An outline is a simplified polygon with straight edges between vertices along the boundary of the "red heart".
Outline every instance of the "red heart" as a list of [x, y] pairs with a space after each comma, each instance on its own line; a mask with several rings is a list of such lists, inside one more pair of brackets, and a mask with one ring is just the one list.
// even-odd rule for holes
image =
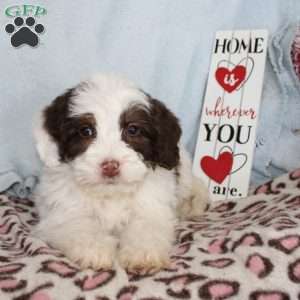
[[216, 71], [215, 75], [216, 79], [218, 82], [224, 89], [225, 90], [230, 93], [234, 91], [244, 80], [246, 76], [246, 69], [245, 67], [241, 65], [237, 65], [231, 72], [228, 68], [223, 67], [219, 67]]
[[208, 156], [204, 156], [201, 160], [200, 164], [202, 169], [207, 176], [216, 182], [220, 184], [224, 181], [224, 180], [230, 173], [232, 168], [233, 162], [233, 156], [231, 152], [226, 151], [222, 153], [221, 153], [217, 159], [212, 158], [214, 157]]

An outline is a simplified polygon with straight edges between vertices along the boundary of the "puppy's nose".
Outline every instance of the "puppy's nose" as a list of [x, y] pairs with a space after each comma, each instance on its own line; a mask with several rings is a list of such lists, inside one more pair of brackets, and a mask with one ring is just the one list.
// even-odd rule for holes
[[119, 174], [120, 170], [119, 171], [120, 164], [118, 161], [114, 160], [107, 160], [101, 163], [101, 168], [102, 174], [103, 176], [111, 178], [116, 176]]

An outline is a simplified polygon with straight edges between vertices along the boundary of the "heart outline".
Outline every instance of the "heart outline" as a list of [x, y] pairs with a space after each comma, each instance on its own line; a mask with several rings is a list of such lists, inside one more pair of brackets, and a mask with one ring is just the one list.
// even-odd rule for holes
[[[227, 146], [222, 147], [219, 151], [219, 154], [223, 152], [225, 149], [229, 149], [227, 151], [231, 152], [233, 155], [233, 162], [232, 169], [230, 175], [231, 175], [237, 172], [244, 167], [248, 160], [248, 157], [246, 153], [239, 153], [233, 154], [233, 151], [231, 147], [226, 145]], [[234, 162], [235, 157], [239, 157], [240, 156], [244, 157], [245, 160], [244, 161], [240, 166], [235, 169], [234, 170], [234, 166], [235, 160]]]
[[237, 172], [245, 166], [248, 160], [248, 157], [246, 153], [238, 153], [233, 155], [233, 159], [239, 156], [243, 156], [245, 159], [243, 163], [237, 168], [231, 171], [230, 175], [231, 175]]
[[[225, 146], [220, 149], [217, 160], [211, 156], [207, 155], [202, 157], [200, 161], [200, 166], [204, 173], [211, 179], [220, 184], [223, 182], [228, 175], [231, 175], [237, 172], [245, 166], [248, 160], [248, 157], [246, 153], [241, 153], [233, 154], [231, 147], [227, 146]], [[216, 174], [217, 172], [213, 170], [212, 171], [212, 166], [209, 166], [209, 164], [218, 164], [218, 161], [224, 159], [223, 153], [224, 154], [229, 156], [225, 158], [225, 167], [221, 162], [221, 173]], [[239, 157], [244, 157], [244, 162], [243, 160], [242, 164], [235, 169], [233, 169], [234, 165], [234, 158]], [[228, 165], [226, 165], [227, 162]]]

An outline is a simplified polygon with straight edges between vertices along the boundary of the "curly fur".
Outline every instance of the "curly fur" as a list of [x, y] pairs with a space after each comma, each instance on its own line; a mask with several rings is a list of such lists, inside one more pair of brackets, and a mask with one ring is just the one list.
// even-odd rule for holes
[[[207, 192], [202, 183], [192, 175], [190, 159], [180, 143], [181, 130], [177, 119], [171, 111], [161, 102], [152, 98], [130, 82], [122, 78], [109, 75], [98, 75], [82, 83], [58, 97], [43, 111], [36, 124], [35, 133], [38, 152], [44, 164], [43, 173], [35, 193], [35, 199], [40, 215], [40, 222], [34, 231], [35, 235], [49, 243], [53, 247], [60, 249], [64, 254], [83, 268], [111, 268], [116, 261], [129, 271], [153, 272], [167, 266], [169, 262], [169, 253], [174, 241], [174, 229], [178, 219], [200, 215], [206, 206]], [[101, 165], [108, 160], [118, 161], [119, 168], [117, 176], [102, 176]], [[129, 135], [128, 128], [133, 123], [139, 127], [138, 135]], [[86, 138], [81, 135], [82, 126], [90, 126], [92, 134]]]

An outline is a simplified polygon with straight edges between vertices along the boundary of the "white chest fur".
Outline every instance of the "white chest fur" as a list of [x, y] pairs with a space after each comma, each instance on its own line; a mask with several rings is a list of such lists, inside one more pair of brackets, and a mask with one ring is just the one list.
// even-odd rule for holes
[[120, 197], [109, 198], [98, 200], [94, 199], [85, 207], [88, 214], [97, 221], [103, 230], [117, 235], [121, 232], [128, 223], [133, 213], [134, 209], [134, 199], [128, 196], [120, 195]]

